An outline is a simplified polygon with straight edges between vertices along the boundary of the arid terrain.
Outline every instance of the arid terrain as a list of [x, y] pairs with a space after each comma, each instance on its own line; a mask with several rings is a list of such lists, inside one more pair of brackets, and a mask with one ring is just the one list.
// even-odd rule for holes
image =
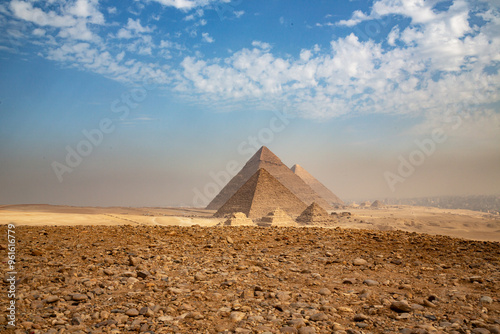
[[[214, 226], [225, 219], [210, 218], [214, 211], [171, 208], [86, 208], [38, 205], [0, 207], [1, 234], [7, 236], [7, 222], [16, 224], [17, 324], [15, 329], [7, 329], [6, 312], [0, 315], [0, 333], [41, 333], [340, 333], [500, 333], [500, 229], [498, 217], [479, 212], [403, 206], [378, 209], [346, 209], [352, 216], [342, 218], [332, 228], [256, 227]], [[5, 311], [9, 301], [3, 292], [0, 307]], [[5, 258], [7, 241], [6, 236], [0, 244]], [[6, 291], [8, 284], [4, 279], [2, 289]]]

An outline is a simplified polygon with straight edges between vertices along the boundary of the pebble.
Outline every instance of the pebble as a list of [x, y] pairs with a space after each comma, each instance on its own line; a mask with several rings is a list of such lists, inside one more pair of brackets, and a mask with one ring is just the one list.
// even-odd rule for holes
[[379, 282], [374, 280], [369, 279], [365, 280], [362, 282], [368, 286], [375, 286], [379, 285]]
[[49, 296], [46, 300], [47, 303], [53, 303], [59, 301], [60, 298], [57, 296], [51, 295], [53, 296]]
[[491, 297], [487, 296], [482, 296], [479, 301], [482, 303], [490, 304], [493, 303], [493, 299]]
[[125, 315], [132, 317], [138, 316], [139, 315], [139, 311], [135, 308], [130, 308], [132, 309], [128, 309], [125, 313]]
[[316, 334], [316, 329], [313, 327], [303, 327], [298, 329], [298, 334]]
[[72, 300], [77, 301], [82, 301], [87, 299], [88, 298], [87, 295], [81, 294], [73, 294], [72, 296]]
[[297, 334], [298, 332], [298, 331], [295, 327], [285, 326], [280, 329], [280, 333], [286, 333]]
[[246, 314], [242, 312], [236, 311], [232, 311], [234, 312], [231, 312], [229, 317], [231, 321], [236, 322], [242, 321], [245, 318]]
[[365, 260], [361, 258], [356, 258], [353, 262], [354, 265], [357, 266], [363, 266], [367, 265], [368, 262]]
[[330, 295], [331, 293], [331, 291], [327, 288], [323, 288], [321, 289], [317, 292], [321, 295]]
[[321, 312], [320, 313], [316, 313], [311, 316], [310, 319], [310, 320], [315, 321], [324, 321], [329, 319], [329, 318], [325, 313]]
[[395, 301], [391, 303], [390, 308], [392, 310], [399, 313], [411, 312], [412, 310], [411, 306], [406, 302], [404, 301]]

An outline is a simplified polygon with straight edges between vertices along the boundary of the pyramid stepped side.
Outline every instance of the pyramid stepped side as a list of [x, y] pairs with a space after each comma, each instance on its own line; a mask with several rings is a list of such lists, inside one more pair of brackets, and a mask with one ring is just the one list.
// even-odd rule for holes
[[319, 224], [332, 223], [334, 219], [329, 215], [327, 211], [314, 202], [304, 210], [297, 219], [297, 222], [308, 225], [309, 224], [316, 224], [321, 223]]
[[271, 212], [270, 212], [257, 223], [260, 226], [267, 226], [265, 227], [274, 226], [297, 226], [297, 223], [285, 212], [279, 208], [278, 208]]
[[331, 205], [319, 195], [298, 176], [293, 173], [286, 165], [282, 163], [280, 159], [270, 151], [267, 147], [263, 146], [255, 154], [246, 164], [242, 169], [221, 191], [206, 208], [210, 210], [218, 210], [230, 197], [234, 195], [243, 184], [256, 172], [262, 167], [273, 176], [283, 185], [299, 198], [303, 202], [308, 205], [315, 201], [325, 209], [332, 209]]
[[227, 220], [219, 224], [221, 226], [256, 226], [256, 224], [242, 212], [236, 212], [231, 215]]
[[296, 196], [268, 172], [261, 167], [214, 215], [219, 217], [234, 212], [243, 212], [250, 218], [257, 218], [262, 217], [271, 211], [277, 208], [281, 208], [285, 212], [290, 215], [299, 215], [307, 206]]
[[318, 194], [330, 204], [335, 205], [335, 204], [340, 205], [344, 205], [343, 201], [320, 182], [309, 173], [302, 167], [297, 164], [290, 169], [298, 176]]

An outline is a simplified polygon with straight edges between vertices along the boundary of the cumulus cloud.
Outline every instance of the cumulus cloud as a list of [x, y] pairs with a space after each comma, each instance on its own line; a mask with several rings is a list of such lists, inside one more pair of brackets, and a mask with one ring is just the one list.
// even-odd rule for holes
[[[382, 0], [375, 3], [372, 14], [364, 16], [359, 13], [353, 15], [353, 19], [360, 20], [371, 17], [393, 14], [403, 15], [411, 18], [412, 23], [402, 31], [396, 25], [385, 39], [392, 48], [384, 48], [384, 42], [362, 41], [354, 34], [333, 40], [329, 52], [321, 52], [317, 46], [310, 50], [302, 49], [298, 57], [280, 57], [272, 54], [270, 44], [255, 40], [250, 49], [243, 49], [224, 59], [203, 60], [187, 56], [182, 63], [177, 90], [187, 93], [192, 92], [213, 103], [220, 101], [280, 100], [288, 102], [296, 112], [304, 117], [317, 118], [333, 117], [350, 113], [414, 113], [422, 115], [441, 114], [444, 110], [457, 113], [474, 111], [475, 107], [498, 101], [500, 97], [500, 71], [486, 71], [487, 66], [497, 68], [500, 57], [500, 38], [493, 32], [500, 30], [499, 13], [493, 10], [485, 12], [481, 15], [487, 23], [471, 28], [469, 21], [471, 10], [465, 1], [457, 0], [446, 10], [436, 13], [426, 1], [392, 1]], [[397, 47], [396, 41], [405, 44]]]
[[216, 40], [210, 36], [209, 37], [209, 33], [204, 32], [203, 34], [202, 32], [202, 40], [207, 43], [212, 43]]

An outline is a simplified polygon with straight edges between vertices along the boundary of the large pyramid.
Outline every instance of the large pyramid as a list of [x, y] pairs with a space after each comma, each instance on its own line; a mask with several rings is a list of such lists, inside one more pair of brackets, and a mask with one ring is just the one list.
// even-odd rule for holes
[[336, 205], [344, 205], [344, 202], [338, 197], [334, 194], [320, 182], [309, 173], [302, 167], [297, 164], [290, 169], [298, 176], [318, 194], [330, 204], [335, 206]]
[[299, 215], [307, 206], [296, 196], [268, 172], [261, 167], [241, 188], [237, 190], [235, 194], [214, 214], [219, 217], [236, 212], [243, 212], [250, 218], [256, 218], [264, 216], [271, 211], [279, 207], [290, 215]]
[[229, 182], [209, 204], [205, 209], [213, 210], [217, 210], [224, 205], [229, 198], [234, 195], [245, 182], [261, 168], [263, 168], [278, 180], [283, 185], [287, 188], [301, 200], [308, 205], [315, 202], [325, 209], [332, 209], [328, 202], [319, 195], [298, 176], [293, 173], [285, 164], [265, 146], [262, 146], [246, 164], [238, 174], [232, 178]]

